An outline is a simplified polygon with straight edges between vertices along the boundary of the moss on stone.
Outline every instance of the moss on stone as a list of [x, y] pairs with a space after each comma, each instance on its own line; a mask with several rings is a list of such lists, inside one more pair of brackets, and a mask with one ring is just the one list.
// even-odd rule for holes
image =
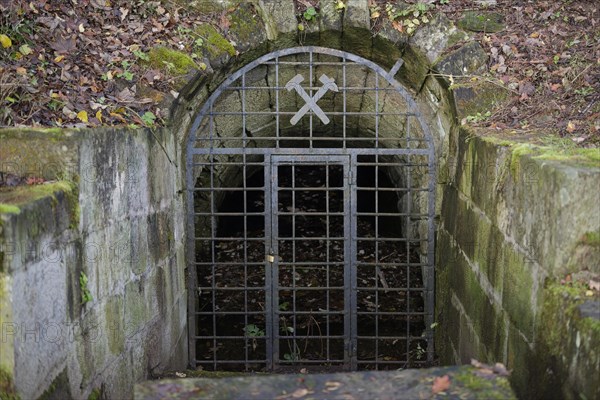
[[195, 30], [196, 34], [200, 36], [204, 41], [203, 47], [207, 50], [209, 58], [219, 58], [225, 55], [234, 56], [236, 51], [232, 44], [211, 25], [209, 24], [200, 24]]
[[463, 29], [478, 32], [483, 32], [492, 33], [501, 31], [505, 29], [504, 17], [501, 13], [493, 12], [467, 11], [464, 15], [458, 22], [458, 26]]
[[94, 388], [88, 397], [88, 400], [100, 400], [102, 397], [102, 392], [100, 388]]
[[158, 46], [151, 49], [148, 54], [149, 59], [148, 64], [153, 68], [165, 70], [174, 75], [184, 75], [195, 69], [199, 69], [197, 65], [192, 58], [192, 57], [187, 54], [174, 49], [169, 48], [162, 46]]
[[525, 143], [521, 143], [513, 146], [511, 150], [510, 170], [515, 180], [519, 173], [520, 161], [521, 157], [525, 155], [534, 153], [534, 148], [530, 145]]
[[578, 308], [586, 299], [585, 293], [587, 289], [585, 285], [577, 283], [569, 284], [551, 283], [546, 287], [541, 322], [543, 326], [540, 332], [543, 333], [543, 341], [551, 355], [561, 356], [565, 349], [565, 345], [569, 342], [571, 335], [571, 326], [585, 334], [593, 334], [597, 336], [596, 340], [600, 339], [600, 321], [593, 318], [580, 318]]
[[19, 207], [15, 206], [15, 205], [0, 203], [0, 214], [18, 214], [21, 212], [20, 211]]
[[587, 245], [596, 247], [600, 247], [600, 232], [594, 231], [592, 232], [588, 232], [584, 234], [580, 242]]
[[230, 30], [235, 33], [238, 39], [244, 42], [250, 41], [254, 36], [258, 29], [263, 29], [259, 24], [260, 20], [253, 15], [247, 7], [239, 7], [235, 12], [231, 14], [230, 19], [231, 23]]
[[67, 368], [64, 368], [61, 373], [56, 376], [52, 382], [46, 389], [42, 395], [37, 400], [44, 400], [65, 399], [72, 398], [70, 390]]
[[69, 228], [76, 228], [79, 222], [80, 214], [78, 192], [78, 188], [77, 184], [71, 181], [61, 181], [47, 184], [15, 187], [8, 190], [0, 190], [0, 214], [5, 213], [19, 214], [23, 205], [47, 197], [51, 197], [54, 203], [57, 202], [57, 193], [63, 193], [67, 203], [69, 214], [71, 218]]
[[510, 394], [510, 384], [506, 378], [494, 377], [493, 381], [482, 376], [476, 375], [475, 370], [472, 369], [457, 373], [454, 377], [455, 382], [469, 390], [477, 394], [478, 398], [493, 399], [509, 399], [511, 398], [516, 399], [516, 397], [506, 397], [508, 392]]
[[5, 400], [17, 400], [20, 398], [16, 392], [14, 386], [13, 381], [12, 374], [0, 366], [0, 399]]

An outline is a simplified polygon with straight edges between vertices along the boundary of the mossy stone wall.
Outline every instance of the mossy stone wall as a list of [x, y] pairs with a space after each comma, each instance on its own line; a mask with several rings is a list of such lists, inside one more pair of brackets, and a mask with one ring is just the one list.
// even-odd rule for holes
[[[132, 398], [133, 383], [170, 368], [183, 368], [187, 363], [186, 318], [187, 300], [184, 280], [183, 199], [177, 193], [181, 186], [176, 160], [175, 141], [169, 132], [125, 129], [61, 130], [0, 130], [2, 140], [11, 146], [3, 149], [3, 164], [12, 168], [9, 172], [65, 180], [41, 185], [26, 186], [0, 191], [0, 202], [3, 206], [0, 218], [0, 319], [3, 339], [0, 343], [1, 397], [12, 395], [22, 398], [87, 398], [94, 390], [106, 398]], [[37, 152], [37, 164], [31, 165], [21, 155], [30, 150]], [[89, 291], [92, 299], [84, 299], [84, 288]], [[81, 276], [88, 278], [83, 286]]]
[[[436, 317], [442, 328], [437, 331], [438, 352], [443, 363], [466, 362], [473, 358], [488, 362], [501, 361], [514, 371], [511, 380], [518, 394], [526, 398], [546, 398], [560, 391], [565, 398], [578, 398], [579, 394], [597, 393], [600, 362], [596, 352], [585, 350], [598, 340], [599, 316], [583, 316], [566, 308], [562, 303], [558, 282], [568, 274], [581, 271], [600, 272], [596, 261], [600, 249], [586, 242], [591, 232], [600, 232], [597, 200], [600, 196], [600, 163], [594, 167], [575, 155], [570, 163], [552, 160], [547, 151], [529, 146], [525, 152], [522, 144], [491, 138], [479, 132], [462, 129], [451, 145], [448, 157], [448, 182], [444, 189], [436, 257], [437, 284], [436, 289]], [[578, 298], [583, 302], [585, 289]]]

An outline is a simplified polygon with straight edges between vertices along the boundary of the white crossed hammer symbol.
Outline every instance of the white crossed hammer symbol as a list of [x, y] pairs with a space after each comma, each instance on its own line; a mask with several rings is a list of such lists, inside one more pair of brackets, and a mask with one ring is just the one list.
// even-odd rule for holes
[[287, 83], [285, 87], [288, 91], [295, 89], [298, 94], [305, 100], [306, 104], [294, 115], [290, 121], [293, 126], [310, 110], [314, 112], [324, 124], [328, 124], [330, 121], [321, 108], [315, 103], [329, 90], [336, 92], [338, 92], [338, 88], [334, 80], [328, 77], [324, 74], [318, 79], [324, 84], [311, 98], [299, 84], [305, 79], [302, 75], [298, 74]]

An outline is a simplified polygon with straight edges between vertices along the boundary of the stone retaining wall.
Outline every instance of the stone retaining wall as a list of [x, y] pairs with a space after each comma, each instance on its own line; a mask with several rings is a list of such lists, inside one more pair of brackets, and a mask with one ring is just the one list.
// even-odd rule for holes
[[0, 270], [1, 335], [0, 366], [21, 398], [36, 398], [43, 395], [49, 398], [86, 398], [95, 390], [110, 398], [132, 397], [133, 382], [146, 379], [167, 369], [185, 367], [187, 360], [186, 314], [187, 304], [184, 276], [184, 227], [178, 167], [171, 162], [175, 155], [173, 137], [162, 131], [115, 129], [70, 131], [18, 130], [0, 131], [3, 172], [64, 180], [54, 183], [0, 192], [0, 203], [9, 203], [13, 206], [1, 215], [0, 226], [1, 265]]

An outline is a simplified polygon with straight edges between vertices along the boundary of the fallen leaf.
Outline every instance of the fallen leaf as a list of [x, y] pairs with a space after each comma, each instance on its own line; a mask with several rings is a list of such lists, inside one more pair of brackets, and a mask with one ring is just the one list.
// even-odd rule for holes
[[85, 29], [82, 22], [81, 24], [79, 24], [78, 28], [79, 32], [83, 33], [84, 31], [85, 33]]
[[569, 121], [566, 128], [567, 132], [572, 133], [576, 130], [576, 126], [574, 122], [570, 121]]
[[306, 396], [309, 392], [309, 390], [305, 388], [300, 388], [296, 390], [290, 395], [294, 398], [300, 398]]
[[593, 296], [594, 294], [592, 290], [587, 290], [585, 293], [586, 296], [589, 297]]
[[396, 30], [400, 32], [403, 32], [404, 28], [401, 22], [397, 21], [393, 21], [392, 23], [392, 27]]
[[331, 381], [327, 381], [325, 382], [326, 390], [329, 391], [333, 391], [337, 390], [341, 387], [341, 383], [339, 382]]
[[177, 377], [184, 378], [186, 377], [186, 374], [184, 373], [179, 372], [175, 372], [175, 374]]
[[67, 38], [61, 37], [57, 38], [54, 42], [50, 43], [50, 47], [58, 53], [61, 54], [66, 54], [76, 49], [76, 36], [72, 36]]
[[19, 47], [19, 51], [25, 56], [26, 56], [32, 53], [33, 52], [31, 48], [26, 44], [24, 44]]
[[1, 44], [3, 48], [8, 48], [12, 46], [12, 41], [8, 36], [4, 34], [0, 34], [0, 44]]
[[23, 67], [17, 67], [16, 70], [17, 74], [21, 75], [25, 75], [27, 74], [27, 70]]
[[600, 281], [590, 280], [589, 283], [589, 287], [590, 289], [600, 291]]
[[496, 363], [493, 368], [493, 371], [497, 374], [501, 376], [509, 376], [510, 374], [510, 373], [502, 363]]
[[435, 394], [446, 391], [450, 386], [450, 380], [448, 375], [445, 375], [441, 377], [436, 377], [432, 386], [432, 393]]
[[102, 118], [102, 111], [100, 110], [98, 110], [95, 115], [95, 117], [100, 121], [98, 122], [103, 123]]
[[88, 115], [86, 111], [84, 110], [83, 110], [78, 113], [77, 114], [77, 118], [83, 122], [86, 123], [88, 122]]

